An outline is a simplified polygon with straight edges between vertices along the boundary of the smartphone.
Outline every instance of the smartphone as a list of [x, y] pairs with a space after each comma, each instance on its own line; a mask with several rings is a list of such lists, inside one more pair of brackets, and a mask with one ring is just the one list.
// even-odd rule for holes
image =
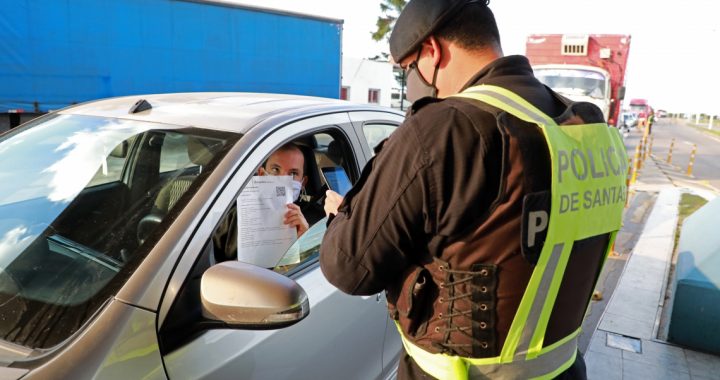
[[341, 167], [322, 167], [321, 170], [322, 175], [329, 188], [344, 197], [349, 190], [352, 186], [352, 184], [344, 169]]

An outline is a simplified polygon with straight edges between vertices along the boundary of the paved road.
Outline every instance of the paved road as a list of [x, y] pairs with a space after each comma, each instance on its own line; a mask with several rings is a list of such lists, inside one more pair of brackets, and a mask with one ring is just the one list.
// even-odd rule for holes
[[[659, 159], [666, 160], [672, 139], [675, 139], [672, 157], [672, 163], [678, 171], [685, 173], [687, 168], [693, 144], [697, 144], [697, 152], [693, 172], [694, 179], [705, 185], [711, 185], [715, 190], [720, 191], [720, 136], [707, 133], [699, 129], [687, 125], [684, 120], [660, 119], [652, 128], [653, 142], [652, 153]], [[641, 133], [635, 129], [626, 139], [626, 144], [629, 154], [633, 154]], [[720, 130], [720, 122], [716, 122], [715, 129]]]

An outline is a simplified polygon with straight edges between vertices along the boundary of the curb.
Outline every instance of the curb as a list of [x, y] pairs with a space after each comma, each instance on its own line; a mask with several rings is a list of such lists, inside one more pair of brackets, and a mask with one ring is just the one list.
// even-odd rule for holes
[[[674, 236], [677, 226], [678, 208], [681, 193], [681, 189], [672, 187], [661, 190], [650, 213], [639, 238], [618, 280], [618, 284], [603, 311], [588, 346], [592, 346], [598, 330], [623, 335], [633, 336], [638, 334], [616, 324], [614, 328], [607, 326], [603, 327], [604, 322], [609, 322], [606, 324], [612, 325], [612, 321], [607, 321], [614, 308], [619, 308], [620, 301], [618, 300], [623, 290], [622, 286], [627, 286], [631, 280], [628, 276], [634, 262], [639, 260], [648, 259], [648, 255], [641, 254], [644, 247], [646, 251], [651, 242], [660, 239], [667, 239], [661, 250], [665, 255], [662, 280], [658, 298], [653, 303], [655, 308], [652, 320], [652, 328], [648, 335], [637, 337], [642, 339], [655, 340], [659, 323], [658, 316], [661, 314], [671, 261], [674, 241]], [[612, 331], [614, 330], [626, 330], [624, 331]], [[658, 231], [664, 229], [668, 231]]]

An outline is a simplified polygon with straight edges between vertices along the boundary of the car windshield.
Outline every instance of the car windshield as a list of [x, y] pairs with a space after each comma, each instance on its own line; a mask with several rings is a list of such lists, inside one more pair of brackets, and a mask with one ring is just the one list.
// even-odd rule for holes
[[33, 348], [49, 348], [68, 338], [108, 299], [118, 290], [218, 162], [240, 135], [208, 130], [109, 118], [69, 115], [48, 115], [0, 137], [0, 161], [4, 164], [0, 174], [0, 336], [7, 341]]
[[639, 115], [644, 116], [647, 111], [647, 108], [649, 108], [645, 105], [631, 104], [630, 107], [631, 111]]
[[570, 95], [589, 96], [595, 98], [605, 98], [606, 79], [602, 74], [593, 71], [576, 69], [534, 69], [535, 76], [543, 83], [554, 90], [563, 94]]

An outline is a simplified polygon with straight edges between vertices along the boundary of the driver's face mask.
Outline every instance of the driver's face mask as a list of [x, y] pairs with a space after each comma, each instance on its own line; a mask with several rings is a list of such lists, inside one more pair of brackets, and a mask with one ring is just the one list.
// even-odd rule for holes
[[422, 49], [420, 49], [415, 60], [408, 65], [407, 75], [407, 98], [410, 102], [414, 102], [424, 97], [437, 97], [438, 90], [435, 86], [436, 81], [439, 68], [440, 67], [436, 66], [433, 75], [433, 80], [432, 84], [426, 81], [421, 74], [417, 65]]
[[301, 193], [302, 187], [302, 182], [298, 181], [297, 181], [293, 179], [292, 181], [293, 193], [293, 201], [297, 201], [299, 198]]
[[[292, 177], [292, 192], [293, 196], [292, 200], [293, 202], [297, 201], [300, 197], [301, 193], [302, 193], [303, 183], [300, 181], [294, 180], [295, 176], [289, 174], [287, 175]], [[280, 174], [274, 174], [270, 172], [268, 172], [264, 167], [260, 167], [259, 175], [282, 175]]]

